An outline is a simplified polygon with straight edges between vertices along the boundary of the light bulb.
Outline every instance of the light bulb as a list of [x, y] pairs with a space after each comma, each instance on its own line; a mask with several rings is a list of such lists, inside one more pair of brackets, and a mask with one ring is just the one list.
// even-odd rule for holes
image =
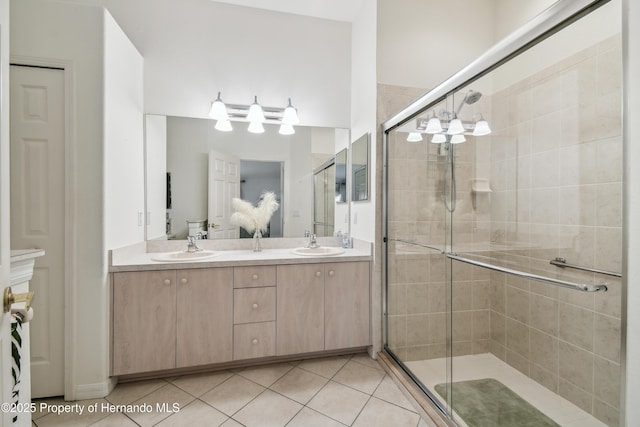
[[292, 125], [286, 124], [283, 123], [280, 127], [279, 130], [279, 134], [284, 135], [291, 135], [295, 133], [294, 127]]
[[431, 134], [437, 134], [442, 132], [443, 130], [439, 119], [434, 117], [434, 118], [429, 119], [426, 129], [426, 133]]
[[265, 121], [265, 117], [262, 108], [257, 102], [257, 96], [255, 96], [254, 99], [254, 103], [250, 106], [247, 117], [247, 120], [251, 122], [259, 122], [261, 123]]
[[447, 134], [451, 135], [455, 135], [463, 133], [465, 130], [463, 126], [461, 121], [458, 119], [453, 119], [449, 124], [448, 131], [447, 129]]
[[260, 133], [264, 133], [264, 128], [261, 122], [259, 121], [251, 121], [248, 127], [249, 132], [258, 134]]
[[406, 140], [408, 142], [419, 142], [423, 140], [421, 133], [417, 132], [410, 132]]
[[451, 138], [451, 144], [456, 144], [461, 143], [466, 141], [466, 137], [465, 139], [464, 135], [458, 134], [457, 135], [453, 135]]
[[492, 132], [487, 121], [483, 120], [479, 120], [481, 121], [476, 122], [475, 127], [474, 125], [473, 135], [476, 136], [481, 136], [490, 134]]
[[299, 123], [299, 119], [297, 114], [297, 110], [293, 107], [291, 103], [291, 99], [289, 98], [288, 102], [289, 102], [287, 107], [285, 109], [283, 114], [282, 123], [286, 125], [295, 125]]
[[445, 135], [440, 133], [441, 134], [437, 134], [433, 135], [432, 140], [431, 138], [431, 143], [435, 143], [438, 144], [446, 142], [446, 137]]
[[220, 92], [218, 92], [218, 98], [213, 102], [209, 113], [209, 117], [216, 120], [229, 120], [228, 114], [224, 103], [220, 97]]
[[230, 121], [228, 120], [218, 120], [215, 126], [215, 129], [221, 131], [225, 132], [232, 131], [233, 129]]

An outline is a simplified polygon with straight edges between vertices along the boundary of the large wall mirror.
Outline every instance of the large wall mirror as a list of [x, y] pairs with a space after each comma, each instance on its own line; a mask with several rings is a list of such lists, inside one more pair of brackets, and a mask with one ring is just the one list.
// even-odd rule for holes
[[[296, 134], [283, 136], [278, 133], [279, 125], [265, 124], [265, 133], [255, 134], [247, 132], [247, 123], [234, 122], [234, 131], [222, 132], [215, 129], [215, 121], [206, 119], [166, 116], [166, 169], [160, 174], [156, 165], [155, 172], [148, 167], [153, 159], [162, 159], [162, 153], [154, 153], [149, 150], [163, 151], [162, 145], [149, 140], [150, 136], [163, 134], [149, 129], [150, 118], [165, 117], [150, 115], [147, 119], [147, 218], [156, 218], [147, 227], [147, 239], [184, 239], [200, 227], [207, 232], [209, 238], [229, 238], [246, 237], [237, 228], [225, 234], [219, 232], [218, 224], [210, 218], [211, 209], [230, 215], [230, 197], [238, 197], [256, 204], [263, 191], [274, 191], [281, 207], [273, 216], [269, 228], [268, 237], [303, 237], [306, 230], [313, 230], [314, 196], [314, 172], [319, 166], [336, 157], [336, 147], [345, 146], [349, 138], [349, 130], [343, 129], [296, 126]], [[237, 192], [225, 192], [224, 203], [213, 202], [219, 182], [210, 176], [215, 166], [224, 164], [225, 172], [238, 173]], [[161, 204], [162, 212], [153, 216], [153, 203], [159, 207], [158, 194], [165, 190], [169, 193], [163, 198], [171, 205]], [[159, 227], [157, 218], [164, 222], [163, 227]], [[162, 185], [156, 185], [162, 179]]]
[[351, 146], [352, 179], [351, 181], [352, 185], [351, 200], [355, 202], [360, 201], [365, 201], [369, 199], [369, 160], [370, 156], [369, 143], [369, 134], [365, 134], [353, 142]]

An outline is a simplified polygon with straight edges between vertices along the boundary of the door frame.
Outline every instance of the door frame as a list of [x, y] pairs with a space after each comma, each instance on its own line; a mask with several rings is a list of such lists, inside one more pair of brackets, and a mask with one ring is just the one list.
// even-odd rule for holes
[[[75, 323], [71, 320], [77, 318], [76, 306], [77, 264], [75, 256], [78, 231], [76, 227], [76, 200], [69, 195], [76, 193], [77, 185], [77, 171], [75, 165], [77, 146], [75, 135], [75, 69], [73, 61], [67, 60], [16, 55], [10, 55], [10, 65], [61, 69], [64, 74], [64, 151], [65, 168], [64, 177], [64, 205], [65, 213], [64, 256], [65, 260], [63, 268], [64, 274], [63, 342], [64, 354], [64, 400], [75, 400], [76, 390], [75, 383], [76, 371], [75, 354], [74, 350], [76, 346]], [[108, 372], [107, 366], [104, 372]]]

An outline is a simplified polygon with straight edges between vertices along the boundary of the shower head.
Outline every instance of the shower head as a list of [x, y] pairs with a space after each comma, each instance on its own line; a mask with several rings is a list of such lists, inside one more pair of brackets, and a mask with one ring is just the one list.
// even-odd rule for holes
[[466, 93], [464, 98], [462, 102], [460, 104], [456, 112], [456, 117], [457, 117], [465, 104], [466, 104], [470, 105], [475, 103], [482, 97], [482, 93], [478, 91], [470, 90], [470, 91]]
[[478, 91], [474, 91], [472, 90], [467, 93], [465, 97], [464, 102], [470, 105], [476, 102], [482, 97], [482, 93]]

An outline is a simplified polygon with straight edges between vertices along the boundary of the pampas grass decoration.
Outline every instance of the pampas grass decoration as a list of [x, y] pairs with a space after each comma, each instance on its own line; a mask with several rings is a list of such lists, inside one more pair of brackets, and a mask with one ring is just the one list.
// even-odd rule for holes
[[256, 208], [250, 203], [241, 199], [236, 198], [232, 199], [232, 208], [236, 211], [229, 217], [232, 224], [242, 227], [249, 233], [254, 233], [255, 231], [266, 232], [272, 215], [280, 207], [273, 192], [265, 192], [261, 195], [261, 199]]

